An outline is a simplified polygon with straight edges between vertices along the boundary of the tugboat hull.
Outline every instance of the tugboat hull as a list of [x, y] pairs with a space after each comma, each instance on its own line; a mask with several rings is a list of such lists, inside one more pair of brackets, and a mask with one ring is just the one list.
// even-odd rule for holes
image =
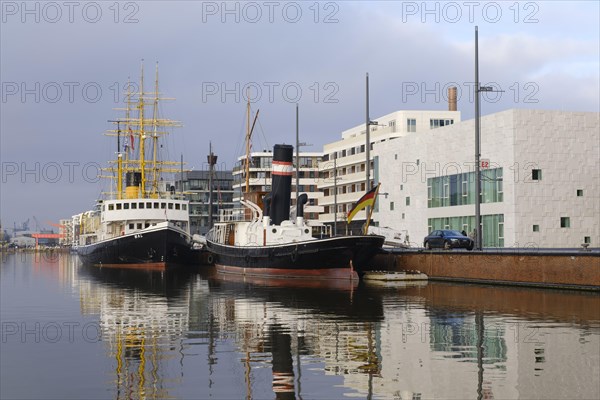
[[380, 236], [349, 236], [345, 237], [331, 238], [279, 245], [244, 247], [219, 244], [211, 241], [207, 242], [208, 249], [212, 252], [215, 258], [215, 264], [218, 272], [260, 276], [287, 277], [311, 277], [323, 279], [357, 279], [364, 265], [382, 246], [384, 238]]
[[193, 262], [194, 256], [190, 244], [189, 236], [182, 232], [168, 227], [155, 230], [144, 231], [134, 234], [126, 235], [88, 245], [77, 247], [77, 253], [85, 264], [90, 264], [103, 267], [119, 267], [153, 269], [164, 269]]

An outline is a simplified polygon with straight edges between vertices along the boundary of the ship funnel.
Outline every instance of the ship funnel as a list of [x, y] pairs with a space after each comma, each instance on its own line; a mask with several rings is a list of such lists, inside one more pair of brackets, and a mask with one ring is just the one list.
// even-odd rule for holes
[[271, 198], [270, 217], [274, 225], [280, 225], [282, 221], [289, 220], [291, 191], [291, 182], [293, 170], [293, 166], [292, 162], [293, 156], [293, 146], [289, 145], [275, 145], [273, 151], [272, 174], [272, 185]]
[[142, 178], [140, 172], [126, 172], [126, 199], [134, 199], [139, 197], [139, 188], [141, 184]]
[[453, 86], [448, 88], [448, 110], [451, 111], [457, 111], [457, 87]]

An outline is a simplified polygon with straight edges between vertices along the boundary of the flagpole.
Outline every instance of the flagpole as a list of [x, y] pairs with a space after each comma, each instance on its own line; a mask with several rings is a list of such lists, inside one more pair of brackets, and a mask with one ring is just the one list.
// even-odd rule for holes
[[378, 184], [374, 196], [373, 207], [370, 208], [369, 213], [365, 226], [364, 232], [365, 236], [368, 232], [368, 229], [373, 212], [375, 207], [375, 203], [377, 200], [378, 193], [380, 186], [380, 184]]

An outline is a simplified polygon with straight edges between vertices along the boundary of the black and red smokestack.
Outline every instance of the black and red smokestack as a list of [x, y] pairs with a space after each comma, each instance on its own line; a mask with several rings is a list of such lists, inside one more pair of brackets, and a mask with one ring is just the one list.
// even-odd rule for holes
[[272, 186], [271, 197], [270, 216], [272, 224], [276, 225], [280, 225], [282, 221], [289, 220], [291, 189], [291, 183], [293, 171], [293, 146], [289, 145], [275, 145], [273, 153], [272, 172]]

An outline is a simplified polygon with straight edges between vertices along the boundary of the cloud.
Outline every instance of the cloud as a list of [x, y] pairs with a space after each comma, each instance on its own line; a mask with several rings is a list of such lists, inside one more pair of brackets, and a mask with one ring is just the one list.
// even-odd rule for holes
[[[340, 139], [340, 132], [365, 121], [365, 72], [370, 72], [371, 118], [400, 109], [446, 109], [443, 86], [456, 81], [463, 95], [458, 102], [465, 119], [473, 116], [473, 105], [469, 95], [474, 78], [473, 27], [479, 23], [481, 82], [496, 82], [505, 91], [498, 102], [485, 102], [481, 111], [485, 114], [509, 108], [538, 108], [584, 110], [598, 110], [599, 49], [596, 2], [564, 7], [565, 3], [538, 2], [537, 24], [522, 24], [523, 7], [516, 24], [508, 4], [503, 3], [503, 20], [489, 24], [477, 13], [475, 22], [422, 21], [420, 14], [407, 19], [401, 2], [351, 2], [299, 3], [302, 13], [300, 20], [292, 23], [293, 8], [283, 12], [284, 2], [270, 16], [264, 7], [259, 21], [253, 22], [249, 3], [227, 3], [240, 10], [224, 14], [221, 2], [156, 2], [137, 2], [138, 9], [125, 9], [121, 2], [117, 23], [110, 3], [102, 3], [102, 20], [91, 24], [75, 13], [76, 21], [22, 23], [19, 15], [0, 26], [1, 78], [3, 85], [12, 82], [31, 88], [39, 81], [41, 101], [20, 92], [3, 99], [0, 112], [1, 161], [19, 162], [81, 160], [101, 162], [114, 156], [114, 139], [103, 137], [102, 132], [112, 126], [106, 121], [119, 115], [114, 97], [122, 97], [128, 76], [137, 82], [141, 58], [145, 58], [147, 87], [152, 86], [154, 62], [159, 60], [161, 92], [178, 100], [160, 105], [166, 116], [183, 122], [184, 126], [174, 130], [168, 146], [170, 158], [178, 161], [180, 153], [193, 166], [200, 166], [207, 153], [209, 140], [222, 161], [231, 168], [240, 152], [244, 132], [245, 104], [243, 87], [254, 82], [263, 92], [252, 108], [261, 110], [260, 128], [256, 133], [259, 148], [281, 142], [294, 143], [296, 100], [300, 105], [302, 141], [314, 144], [306, 150], [319, 151], [325, 143]], [[18, 202], [18, 198], [45, 199], [45, 188], [8, 182], [1, 189], [12, 194], [2, 200], [2, 218], [26, 219], [34, 205]], [[50, 102], [42, 87], [54, 82], [64, 89], [60, 101]], [[88, 83], [100, 85], [102, 97], [94, 103], [81, 90]], [[60, 207], [70, 214], [80, 211], [81, 205], [65, 195]], [[73, 102], [68, 99], [67, 82], [77, 82]], [[407, 96], [406, 87], [415, 82], [420, 92]], [[135, 23], [123, 23], [134, 10]], [[215, 94], [206, 92], [212, 83], [219, 89]], [[205, 8], [213, 5], [220, 7], [215, 14]], [[299, 87], [303, 96], [296, 98], [293, 91]], [[41, 209], [48, 203], [40, 200]]]

